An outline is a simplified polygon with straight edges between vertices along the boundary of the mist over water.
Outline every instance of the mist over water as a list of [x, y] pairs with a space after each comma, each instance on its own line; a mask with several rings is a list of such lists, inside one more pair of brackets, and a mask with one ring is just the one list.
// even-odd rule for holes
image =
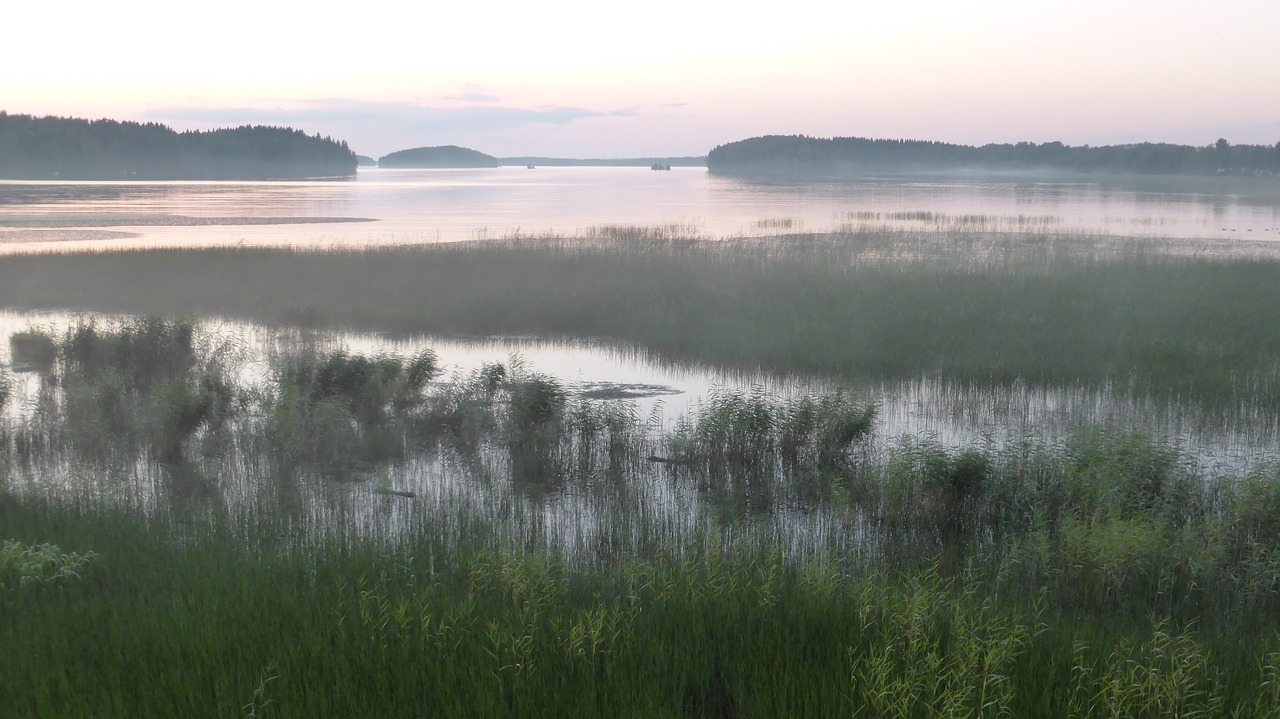
[[[850, 231], [901, 232], [955, 247], [951, 261], [971, 259], [962, 238], [995, 235], [1016, 246], [1059, 236], [1150, 242], [1162, 248], [1180, 243], [1196, 253], [1280, 248], [1280, 200], [1262, 193], [1232, 192], [1236, 185], [1208, 183], [1184, 187], [1175, 180], [1070, 182], [1037, 178], [873, 178], [833, 181], [751, 181], [713, 175], [694, 167], [654, 173], [645, 168], [555, 168], [465, 170], [364, 170], [352, 180], [292, 182], [0, 183], [0, 252], [176, 246], [279, 245], [306, 249], [436, 243], [553, 234], [569, 237], [603, 227], [662, 228], [649, 236], [722, 238]], [[925, 438], [951, 448], [1003, 449], [1024, 442], [1060, 443], [1087, 424], [1140, 432], [1183, 450], [1206, 471], [1242, 472], [1274, 460], [1279, 429], [1274, 418], [1236, 413], [1229, 422], [1201, 416], [1195, 406], [1164, 406], [1156, 399], [1106, 386], [1053, 386], [1031, 383], [978, 386], [929, 375], [843, 387], [879, 408], [868, 451], [886, 454], [903, 438]], [[271, 371], [269, 356], [285, 344], [314, 343], [371, 356], [385, 351], [406, 357], [428, 346], [439, 354], [445, 378], [465, 375], [488, 363], [519, 363], [558, 379], [576, 396], [633, 401], [637, 416], [651, 418], [653, 433], [667, 431], [721, 390], [785, 398], [837, 389], [830, 377], [780, 376], [661, 361], [642, 349], [593, 340], [548, 341], [527, 337], [393, 339], [382, 335], [350, 333], [301, 337], [305, 332], [206, 318], [201, 329], [245, 348], [249, 356], [240, 369], [243, 382], [266, 382]], [[401, 478], [417, 492], [462, 491], [444, 466], [412, 464]], [[0, 340], [28, 326], [61, 330], [77, 320], [73, 314], [0, 313]], [[24, 423], [38, 381], [17, 372], [19, 400], [8, 407], [6, 423]], [[594, 521], [570, 507], [561, 508], [570, 528]], [[8, 347], [0, 347], [0, 367], [9, 364]], [[480, 491], [474, 502], [499, 501]]]
[[668, 226], [678, 232], [712, 238], [882, 228], [924, 232], [942, 229], [1061, 232], [1237, 242], [1280, 241], [1280, 194], [1246, 190], [1229, 182], [1185, 185], [1174, 179], [1065, 181], [1040, 175], [1018, 179], [983, 177], [868, 178], [832, 181], [752, 181], [713, 175], [701, 168], [675, 168], [667, 173], [629, 167], [504, 167], [468, 170], [396, 170], [363, 168], [354, 179], [292, 182], [164, 182], [160, 183], [0, 182], [0, 251], [151, 246], [276, 245], [311, 247], [413, 244], [491, 239], [517, 235], [570, 234], [605, 225]]
[[[737, 371], [698, 363], [666, 361], [644, 350], [600, 340], [545, 340], [534, 337], [491, 337], [475, 340], [439, 337], [393, 338], [377, 333], [303, 331], [211, 317], [199, 322], [199, 334], [207, 341], [239, 348], [235, 375], [245, 387], [270, 382], [273, 358], [306, 348], [341, 350], [370, 357], [387, 354], [408, 357], [427, 348], [437, 354], [442, 372], [437, 385], [465, 376], [487, 364], [515, 365], [556, 378], [574, 395], [602, 402], [620, 401], [634, 406], [636, 417], [647, 418], [653, 432], [662, 434], [700, 410], [717, 392], [761, 393], [780, 400], [847, 390], [877, 406], [872, 443], [883, 452], [903, 437], [932, 438], [949, 447], [1002, 448], [1025, 441], [1061, 442], [1086, 425], [1107, 425], [1144, 433], [1183, 450], [1205, 469], [1236, 474], [1280, 459], [1280, 420], [1263, 412], [1237, 413], [1230, 422], [1202, 415], [1195, 406], [1167, 407], [1147, 395], [1136, 396], [1115, 387], [1053, 387], [1024, 381], [1000, 386], [980, 386], [923, 375], [909, 380], [851, 384], [824, 377]], [[0, 369], [13, 369], [9, 336], [32, 328], [58, 336], [88, 319], [108, 325], [131, 318], [58, 312], [0, 311]], [[21, 424], [36, 402], [40, 379], [31, 372], [15, 372], [17, 395], [0, 420]]]

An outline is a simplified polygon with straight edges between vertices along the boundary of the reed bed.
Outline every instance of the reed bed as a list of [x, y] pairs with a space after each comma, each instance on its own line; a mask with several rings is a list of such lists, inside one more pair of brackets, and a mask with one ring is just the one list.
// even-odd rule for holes
[[1280, 265], [1270, 259], [1178, 256], [1153, 244], [1031, 231], [1019, 233], [869, 231], [838, 235], [788, 235], [759, 240], [719, 241], [684, 239], [673, 233], [614, 228], [586, 239], [524, 238], [442, 246], [321, 252], [268, 249], [159, 250], [8, 257], [0, 266], [0, 306], [56, 307], [137, 314], [222, 315], [266, 322], [452, 336], [523, 335], [607, 338], [645, 348], [671, 359], [782, 373], [801, 373], [857, 380], [906, 379], [926, 375], [967, 382], [1001, 384], [1020, 381], [1057, 386], [1134, 385], [1140, 394], [1227, 409], [1247, 402], [1271, 411], [1280, 404], [1280, 336], [1270, 309], [1280, 303]]
[[[116, 324], [86, 318], [64, 333], [37, 330], [10, 337], [10, 358], [39, 388], [14, 408], [11, 374], [0, 370], [0, 637], [0, 709], [21, 717], [202, 716], [1001, 716], [1270, 717], [1280, 708], [1280, 466], [1208, 464], [1180, 447], [1104, 417], [1043, 440], [1033, 431], [1006, 440], [945, 443], [932, 435], [883, 435], [876, 406], [840, 384], [940, 378], [958, 423], [1051, 386], [1136, 397], [1154, 414], [1192, 406], [1204, 418], [1262, 427], [1248, 436], [1265, 442], [1280, 401], [1274, 313], [1280, 266], [1260, 254], [1193, 256], [1184, 248], [1054, 232], [1054, 220], [908, 215], [864, 218], [847, 233], [708, 241], [679, 228], [597, 228], [578, 238], [523, 238], [448, 246], [319, 252], [208, 249], [9, 256], [0, 265], [0, 306], [92, 309], [139, 316]], [[204, 336], [188, 317], [217, 314], [291, 325], [469, 336], [496, 334], [613, 338], [677, 360], [832, 378], [831, 391], [794, 396], [725, 389], [668, 424], [512, 361], [444, 374], [430, 353], [379, 356], [317, 347], [279, 353], [266, 376], [247, 382], [233, 341]], [[946, 223], [946, 232], [873, 228], [879, 222]]]
[[1176, 447], [1114, 426], [1081, 427], [1067, 441], [954, 448], [927, 436], [877, 437], [874, 407], [848, 391], [780, 398], [761, 392], [720, 392], [671, 427], [656, 426], [623, 401], [591, 399], [517, 361], [441, 376], [432, 354], [368, 356], [307, 348], [278, 356], [259, 386], [244, 386], [223, 349], [183, 321], [152, 317], [112, 324], [88, 319], [49, 341], [57, 351], [38, 403], [11, 428], [0, 450], [0, 656], [22, 657], [0, 673], [0, 704], [21, 716], [565, 716], [1274, 716], [1280, 699], [1280, 468], [1271, 465], [1233, 476], [1210, 473]]

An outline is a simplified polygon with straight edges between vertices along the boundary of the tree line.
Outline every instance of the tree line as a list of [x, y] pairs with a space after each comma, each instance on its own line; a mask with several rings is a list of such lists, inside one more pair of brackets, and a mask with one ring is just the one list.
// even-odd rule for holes
[[356, 157], [345, 142], [284, 127], [246, 126], [208, 131], [176, 131], [162, 124], [102, 119], [94, 120], [9, 114], [0, 109], [0, 177], [11, 179], [157, 179], [269, 179], [350, 175], [356, 171]]
[[500, 162], [494, 157], [475, 150], [454, 145], [421, 147], [396, 151], [379, 158], [377, 166], [387, 168], [465, 168], [498, 167]]
[[1204, 147], [1149, 142], [1108, 146], [1067, 146], [1060, 142], [1001, 144], [966, 146], [933, 141], [872, 139], [852, 137], [818, 138], [803, 136], [763, 136], [717, 146], [708, 154], [707, 165], [712, 172], [747, 173], [837, 174], [863, 170], [983, 169], [996, 170], [1022, 170], [1045, 169], [1086, 173], [1118, 173], [1195, 175], [1280, 176], [1280, 145], [1232, 145], [1223, 139]]

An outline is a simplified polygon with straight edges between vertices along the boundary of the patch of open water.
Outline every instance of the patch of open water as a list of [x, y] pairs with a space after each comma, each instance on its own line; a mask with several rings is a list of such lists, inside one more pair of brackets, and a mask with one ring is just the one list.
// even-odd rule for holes
[[[1002, 233], [1016, 240], [1056, 233], [1132, 238], [1189, 254], [1264, 254], [1280, 240], [1280, 189], [1264, 183], [968, 178], [872, 178], [819, 182], [764, 182], [718, 177], [694, 167], [658, 173], [642, 168], [499, 168], [491, 170], [365, 170], [349, 181], [288, 182], [50, 183], [0, 182], [0, 253], [128, 247], [265, 245], [313, 248], [445, 242], [548, 233], [568, 234], [601, 226], [668, 227], [671, 232], [715, 238], [884, 228], [931, 234], [976, 231]], [[429, 457], [393, 469], [376, 468], [350, 482], [325, 482], [295, 487], [262, 487], [260, 467], [226, 466], [206, 490], [245, 512], [265, 505], [262, 492], [295, 493], [292, 500], [317, 532], [384, 536], [463, 507], [518, 534], [545, 538], [550, 545], [586, 547], [660, 530], [688, 541], [714, 541], [715, 513], [702, 511], [697, 488], [676, 482], [659, 466], [632, 487], [595, 487], [533, 498], [494, 476]], [[1002, 447], [1025, 440], [1060, 442], [1082, 425], [1106, 423], [1147, 433], [1179, 446], [1209, 473], [1239, 473], [1274, 460], [1280, 447], [1277, 418], [1244, 413], [1227, 423], [1205, 420], [1195, 408], [1173, 407], [1113, 389], [1030, 386], [978, 387], [923, 377], [850, 388], [879, 408], [871, 451], [883, 451], [903, 435], [936, 437], [944, 446]], [[448, 375], [464, 374], [485, 363], [519, 361], [595, 401], [628, 401], [657, 428], [670, 427], [718, 389], [787, 396], [832, 389], [826, 378], [770, 376], [664, 362], [644, 352], [588, 340], [561, 343], [510, 337], [471, 341], [426, 337], [406, 341], [368, 334], [308, 335], [228, 321], [206, 320], [201, 329], [245, 349], [240, 377], [249, 383], [266, 379], [271, 351], [309, 343], [367, 353], [436, 350]], [[167, 475], [184, 470], [142, 459], [105, 473], [69, 464], [48, 475], [11, 478], [11, 488], [47, 493], [108, 490], [144, 508], [185, 500], [170, 488], [205, 484]], [[764, 516], [737, 531], [770, 536], [782, 548], [837, 536], [854, 548], [867, 529], [834, 514], [789, 512]], [[72, 315], [0, 312], [0, 366], [10, 364], [7, 337], [25, 327], [66, 328]], [[17, 397], [0, 421], [17, 424], [30, 409], [39, 381], [29, 373], [7, 372], [17, 380]], [[64, 487], [32, 486], [28, 481], [60, 481]]]
[[[1204, 238], [1243, 243], [1280, 240], [1280, 182], [1265, 177], [1250, 181], [1219, 178], [1056, 178], [1049, 176], [872, 177], [818, 181], [761, 181], [712, 175], [702, 168], [679, 168], [655, 174], [646, 168], [550, 167], [531, 172], [523, 168], [502, 167], [470, 170], [407, 170], [363, 169], [350, 180], [251, 182], [0, 182], [0, 252], [115, 247], [263, 245], [315, 247], [415, 244], [496, 238], [520, 234], [568, 234], [604, 225], [668, 226], [714, 238], [797, 232], [824, 232], [868, 227], [924, 231], [960, 227], [1015, 232], [1059, 232], [1161, 238]], [[73, 235], [107, 223], [130, 236]], [[45, 234], [56, 221], [62, 235]]]
[[[433, 452], [393, 465], [353, 470], [350, 477], [282, 483], [265, 480], [272, 473], [247, 455], [211, 464], [162, 465], [143, 456], [103, 469], [64, 459], [52, 466], [9, 472], [7, 490], [60, 498], [92, 497], [148, 511], [228, 511], [285, 525], [286, 530], [318, 539], [359, 536], [392, 542], [405, 531], [431, 522], [437, 531], [459, 531], [462, 516], [478, 517], [521, 543], [540, 542], [557, 551], [596, 557], [614, 547], [658, 541], [674, 548], [700, 542], [765, 541], [795, 556], [824, 547], [850, 553], [867, 551], [870, 528], [856, 513], [776, 509], [753, 512], [725, 523], [699, 487], [659, 464], [647, 463], [628, 482], [600, 482], [559, 491], [533, 491], [512, 481], [501, 452], [464, 467], [453, 457]], [[982, 388], [922, 378], [852, 389], [880, 408], [868, 453], [886, 452], [902, 435], [934, 437], [945, 446], [999, 448], [1028, 440], [1034, 443], [1061, 442], [1082, 425], [1105, 423], [1144, 432], [1179, 446], [1207, 475], [1235, 475], [1276, 459], [1279, 433], [1275, 417], [1241, 417], [1232, 427], [1206, 423], [1193, 408], [1170, 407], [1103, 389], [1055, 388], [1025, 384]], [[273, 354], [305, 347], [409, 355], [428, 347], [437, 352], [446, 380], [491, 362], [521, 363], [526, 370], [556, 377], [575, 393], [595, 401], [629, 401], [659, 434], [699, 407], [713, 391], [763, 392], [779, 397], [832, 390], [832, 382], [818, 378], [783, 378], [662, 362], [645, 353], [598, 342], [545, 342], [530, 338], [491, 338], [475, 342], [428, 337], [406, 340], [367, 334], [302, 332], [223, 320], [199, 321], [199, 336], [236, 348], [238, 377], [245, 383], [266, 383]], [[34, 326], [58, 334], [81, 318], [68, 313], [0, 313], [0, 366], [17, 379], [17, 398], [0, 419], [14, 428], [31, 414], [41, 380], [30, 372], [12, 372], [8, 336]], [[95, 316], [104, 326], [122, 318]]]
[[[669, 427], [697, 410], [713, 391], [760, 392], [781, 399], [845, 389], [877, 405], [876, 436], [883, 443], [904, 435], [933, 437], [949, 447], [981, 446], [999, 448], [1031, 438], [1048, 442], [1061, 442], [1082, 426], [1105, 424], [1146, 433], [1184, 450], [1211, 471], [1241, 472], [1274, 460], [1280, 452], [1280, 418], [1243, 409], [1229, 420], [1203, 418], [1196, 408], [1172, 405], [1147, 397], [1135, 397], [1112, 387], [1053, 387], [1023, 382], [1000, 386], [974, 385], [926, 377], [854, 387], [821, 377], [785, 377], [667, 361], [647, 352], [598, 340], [550, 341], [527, 337], [490, 337], [479, 341], [432, 337], [397, 339], [375, 334], [297, 331], [222, 319], [198, 321], [198, 334], [212, 344], [239, 348], [237, 374], [242, 383], [261, 384], [269, 380], [272, 356], [300, 348], [339, 349], [372, 356], [383, 352], [407, 357], [426, 348], [435, 351], [443, 371], [440, 382], [464, 376], [486, 364], [520, 364], [527, 370], [557, 379], [574, 395], [594, 400], [629, 402], [656, 427]], [[40, 381], [29, 372], [12, 372], [8, 336], [35, 327], [57, 335], [87, 316], [53, 312], [0, 311], [0, 365], [16, 379], [15, 396], [5, 416], [14, 422], [33, 400]], [[93, 315], [107, 325], [122, 318]]]

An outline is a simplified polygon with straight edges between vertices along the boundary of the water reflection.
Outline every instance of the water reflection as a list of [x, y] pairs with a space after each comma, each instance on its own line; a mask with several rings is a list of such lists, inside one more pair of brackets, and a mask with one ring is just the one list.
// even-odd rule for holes
[[[390, 461], [345, 465], [323, 473], [294, 472], [278, 465], [257, 445], [270, 410], [263, 405], [245, 420], [259, 429], [203, 439], [203, 450], [161, 459], [124, 445], [38, 449], [21, 443], [62, 442], [56, 433], [40, 433], [41, 423], [57, 417], [59, 402], [50, 381], [34, 372], [17, 372], [16, 398], [1, 419], [15, 454], [7, 466], [6, 490], [68, 501], [91, 498], [168, 514], [231, 513], [245, 521], [274, 522], [285, 535], [394, 537], [400, 531], [439, 516], [473, 515], [520, 536], [591, 554], [650, 541], [709, 542], [709, 527], [732, 527], [736, 536], [762, 538], [798, 553], [821, 542], [861, 552], [867, 531], [852, 513], [809, 510], [830, 502], [837, 489], [819, 474], [801, 475], [786, 489], [743, 473], [697, 475], [674, 464], [649, 461], [648, 454], [671, 451], [660, 443], [685, 416], [698, 413], [715, 391], [785, 398], [833, 390], [830, 382], [817, 378], [784, 378], [726, 372], [701, 366], [663, 364], [642, 353], [593, 342], [542, 342], [527, 338], [493, 338], [477, 343], [431, 338], [400, 340], [375, 335], [309, 333], [210, 319], [198, 328], [210, 345], [235, 348], [224, 357], [240, 383], [267, 393], [275, 358], [303, 348], [344, 348], [354, 353], [411, 355], [428, 346], [439, 353], [444, 374], [436, 380], [439, 389], [485, 363], [502, 362], [560, 378], [571, 392], [591, 397], [609, 387], [641, 396], [628, 399], [648, 436], [631, 439], [616, 456], [604, 445], [588, 454], [554, 458], [558, 462], [585, 462], [574, 481], [542, 482], [540, 468], [515, 444], [438, 444]], [[922, 378], [853, 389], [879, 407], [873, 438], [862, 450], [865, 460], [884, 459], [905, 436], [934, 438], [944, 446], [1001, 449], [1063, 442], [1082, 426], [1102, 424], [1140, 431], [1183, 449], [1206, 475], [1236, 474], [1276, 459], [1280, 430], [1275, 416], [1243, 411], [1231, 417], [1206, 418], [1195, 409], [1128, 395], [1120, 388], [1056, 388], [1024, 383], [984, 386]], [[70, 314], [0, 313], [0, 338], [33, 326], [58, 334], [78, 320]], [[0, 343], [0, 363], [13, 375], [8, 341]]]
[[[678, 168], [659, 174], [640, 168], [549, 167], [532, 174], [518, 167], [468, 170], [363, 170], [353, 179], [342, 181], [106, 183], [0, 182], [0, 224], [35, 231], [41, 218], [183, 216], [236, 221], [236, 227], [120, 226], [138, 238], [91, 238], [61, 248], [115, 246], [263, 244], [305, 246], [404, 244], [483, 239], [521, 234], [570, 233], [604, 225], [676, 225], [691, 233], [715, 237], [851, 229], [851, 217], [874, 217], [869, 226], [909, 230], [937, 230], [937, 223], [911, 217], [1053, 218], [1053, 230], [1160, 238], [1280, 239], [1280, 191], [1262, 179], [1250, 183], [1239, 179], [1107, 178], [1067, 181], [1031, 176], [1015, 179], [974, 177], [876, 178], [818, 181], [754, 181], [712, 175], [700, 168]], [[306, 218], [312, 222], [324, 217], [376, 218], [375, 225], [244, 225], [255, 218]], [[50, 249], [59, 238], [9, 231], [0, 246], [5, 252]], [[1028, 230], [1001, 222], [1000, 231]]]
[[[660, 428], [669, 428], [681, 418], [696, 412], [714, 391], [762, 392], [782, 400], [837, 390], [841, 385], [826, 378], [765, 375], [689, 363], [672, 363], [643, 350], [593, 340], [542, 340], [531, 337], [492, 337], [476, 341], [437, 337], [395, 338], [380, 334], [301, 331], [214, 318], [197, 324], [207, 347], [235, 347], [234, 379], [249, 386], [268, 382], [276, 359], [303, 348], [314, 350], [344, 349], [355, 354], [411, 356], [426, 348], [436, 352], [442, 372], [438, 386], [488, 364], [518, 365], [559, 380], [576, 396], [599, 401], [623, 401], [634, 406], [636, 414]], [[1272, 459], [1280, 445], [1280, 418], [1261, 410], [1238, 409], [1232, 416], [1203, 417], [1195, 407], [1178, 406], [1147, 396], [1134, 396], [1119, 387], [1054, 387], [1023, 382], [994, 386], [923, 377], [849, 388], [877, 406], [876, 435], [886, 439], [901, 435], [934, 436], [948, 446], [1001, 446], [1032, 434], [1047, 441], [1060, 441], [1081, 425], [1109, 424], [1139, 430], [1188, 450], [1212, 464], [1223, 463], [1224, 469], [1243, 470]], [[42, 401], [40, 375], [11, 366], [9, 336], [34, 327], [59, 336], [84, 317], [69, 313], [0, 311], [0, 369], [6, 369], [14, 382], [14, 399], [6, 409], [5, 419], [13, 423]], [[96, 320], [107, 325], [125, 318], [98, 314]]]

